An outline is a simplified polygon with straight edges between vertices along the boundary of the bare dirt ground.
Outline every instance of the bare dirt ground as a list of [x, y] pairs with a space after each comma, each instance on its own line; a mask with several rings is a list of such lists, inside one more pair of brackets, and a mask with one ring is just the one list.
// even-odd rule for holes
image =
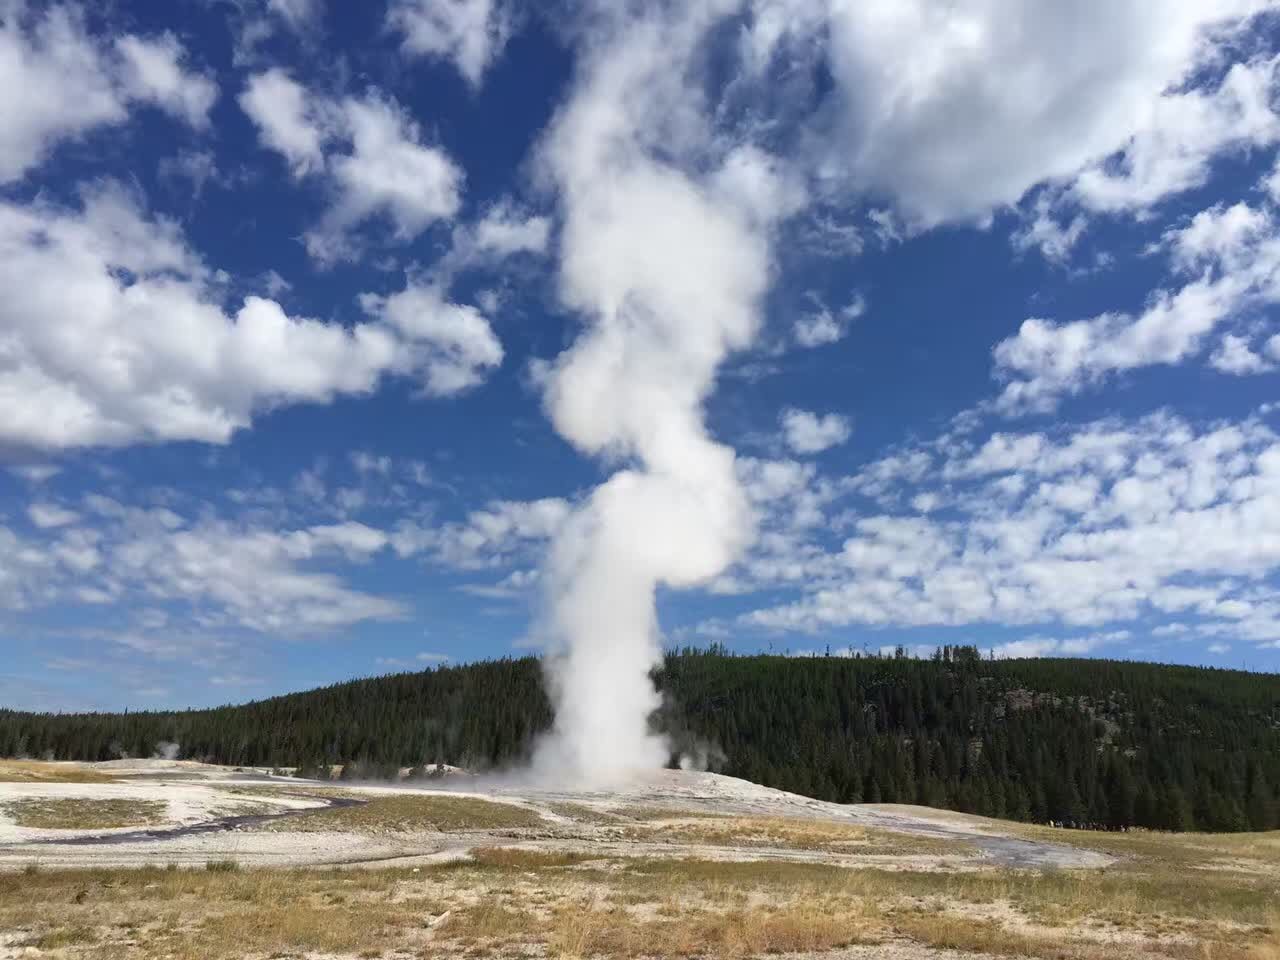
[[1069, 832], [907, 806], [831, 804], [712, 774], [662, 770], [604, 790], [454, 776], [431, 786], [319, 783], [248, 770], [157, 760], [85, 765], [0, 762], [0, 957], [172, 958], [176, 960], [465, 956], [590, 957], [787, 955], [910, 960], [988, 956], [1075, 958], [1147, 957], [1280, 960], [1280, 835], [1187, 836]]

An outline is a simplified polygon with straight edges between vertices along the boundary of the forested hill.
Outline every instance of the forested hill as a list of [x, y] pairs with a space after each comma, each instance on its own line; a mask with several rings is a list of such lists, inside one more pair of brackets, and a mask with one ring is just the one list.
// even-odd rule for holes
[[[714, 770], [837, 802], [911, 802], [1009, 818], [1115, 827], [1133, 825], [1177, 829], [1235, 830], [1280, 828], [1280, 676], [1116, 661], [1054, 659], [984, 661], [970, 648], [951, 648], [934, 659], [732, 656], [718, 650], [671, 653], [656, 677], [668, 705], [656, 720], [681, 751], [711, 755]], [[533, 738], [552, 722], [536, 658], [495, 661], [361, 680], [238, 706], [170, 713], [55, 715], [0, 711], [0, 755], [92, 760], [151, 755], [165, 742], [179, 743], [181, 756], [238, 765], [299, 765], [313, 770], [333, 761], [374, 776], [396, 767], [444, 762], [474, 768], [511, 765], [526, 755]]]

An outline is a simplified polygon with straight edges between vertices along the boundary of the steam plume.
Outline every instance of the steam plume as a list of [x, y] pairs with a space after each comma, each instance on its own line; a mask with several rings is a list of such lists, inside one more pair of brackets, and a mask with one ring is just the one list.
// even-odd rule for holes
[[[544, 167], [559, 189], [564, 215], [560, 271], [560, 297], [587, 322], [581, 336], [555, 363], [546, 381], [545, 404], [556, 429], [581, 451], [624, 464], [575, 511], [553, 543], [546, 566], [544, 629], [549, 648], [549, 681], [557, 712], [553, 732], [535, 762], [580, 779], [606, 779], [666, 762], [666, 746], [648, 731], [648, 717], [658, 704], [648, 673], [661, 657], [655, 598], [658, 586], [687, 587], [708, 581], [726, 568], [751, 541], [755, 524], [736, 476], [734, 452], [708, 436], [702, 407], [726, 354], [749, 345], [757, 331], [759, 301], [769, 281], [768, 228], [786, 206], [787, 191], [768, 156], [750, 147], [724, 147], [712, 141], [699, 87], [690, 78], [698, 43], [719, 12], [705, 4], [639, 20], [620, 18], [602, 32], [609, 38], [589, 52], [573, 96], [558, 118], [541, 154]], [[691, 157], [714, 158], [698, 175]]]

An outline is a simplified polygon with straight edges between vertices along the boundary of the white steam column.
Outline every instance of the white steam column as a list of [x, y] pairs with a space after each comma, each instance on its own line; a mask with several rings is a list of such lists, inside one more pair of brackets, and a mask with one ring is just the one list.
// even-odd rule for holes
[[654, 599], [658, 585], [686, 587], [709, 581], [735, 560], [755, 535], [752, 513], [736, 475], [733, 451], [708, 437], [702, 407], [725, 355], [750, 344], [758, 329], [760, 299], [769, 282], [769, 233], [782, 191], [768, 156], [748, 146], [725, 150], [703, 175], [687, 173], [687, 165], [659, 158], [702, 143], [700, 97], [683, 86], [681, 67], [699, 38], [699, 24], [681, 23], [630, 23], [589, 59], [571, 99], [558, 118], [540, 159], [560, 190], [564, 213], [560, 272], [561, 298], [587, 322], [577, 342], [557, 359], [546, 381], [545, 404], [556, 429], [580, 450], [624, 465], [583, 502], [553, 543], [544, 573], [545, 609], [541, 628], [548, 645], [548, 673], [556, 714], [554, 732], [540, 745], [534, 766], [544, 774], [584, 781], [614, 780], [638, 769], [660, 767], [668, 757], [664, 743], [648, 731], [647, 719], [659, 702], [648, 675], [662, 654]]

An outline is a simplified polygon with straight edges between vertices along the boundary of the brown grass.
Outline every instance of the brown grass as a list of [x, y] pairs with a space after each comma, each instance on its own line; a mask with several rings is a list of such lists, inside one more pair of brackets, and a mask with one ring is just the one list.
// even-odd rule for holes
[[132, 799], [37, 798], [11, 800], [0, 805], [0, 811], [20, 827], [43, 829], [76, 829], [87, 830], [150, 826], [164, 821], [168, 806], [164, 801]]
[[1207, 867], [1225, 861], [1251, 861], [1261, 866], [1280, 868], [1280, 832], [1219, 834], [1189, 833], [1169, 833], [1157, 831], [1135, 830], [1126, 833], [1057, 829], [1040, 826], [1019, 824], [1010, 825], [1017, 834], [1033, 839], [1103, 852], [1125, 859], [1135, 859], [1174, 866]]
[[506, 847], [495, 847], [472, 850], [471, 863], [487, 867], [532, 871], [555, 867], [571, 866], [591, 862], [601, 862], [603, 858], [575, 852], [545, 852]]
[[[374, 872], [231, 870], [167, 870], [149, 868], [117, 871], [42, 871], [31, 876], [0, 875], [0, 930], [22, 933], [24, 943], [41, 951], [55, 951], [81, 944], [93, 944], [92, 952], [81, 956], [210, 960], [316, 952], [337, 953], [381, 952], [391, 946], [415, 946], [423, 942], [433, 904], [422, 896], [424, 882], [408, 883], [410, 872]], [[389, 891], [419, 894], [388, 899]]]
[[873, 909], [832, 913], [821, 904], [791, 904], [781, 907], [744, 911], [688, 910], [670, 918], [638, 919], [619, 906], [603, 906], [589, 899], [556, 907], [549, 922], [542, 925], [542, 936], [553, 953], [561, 957], [585, 957], [601, 955], [612, 957], [660, 956], [735, 958], [764, 954], [830, 950], [855, 943], [877, 943], [883, 938]]
[[[1191, 867], [1209, 867], [1225, 861], [1246, 860], [1265, 867], [1280, 868], [1280, 831], [1252, 833], [1177, 833], [1140, 829], [1118, 832], [1065, 829], [1006, 821], [972, 815], [945, 812], [945, 819], [959, 819], [976, 828], [1042, 842], [1055, 843], [1109, 854], [1123, 859]], [[924, 816], [941, 813], [927, 808], [914, 808]]]
[[695, 818], [716, 819], [727, 817], [733, 815], [696, 809], [686, 809], [674, 807], [644, 806], [630, 806], [621, 808], [617, 812], [633, 820], [645, 821]]
[[367, 795], [368, 803], [360, 806], [319, 810], [262, 825], [259, 829], [289, 832], [396, 832], [485, 830], [527, 828], [546, 824], [541, 815], [524, 807], [468, 797], [433, 795], [398, 794], [385, 796]]
[[606, 811], [580, 804], [566, 802], [550, 803], [547, 807], [557, 815], [582, 823], [597, 825], [614, 825], [628, 822], [628, 818], [614, 812]]
[[84, 767], [68, 763], [21, 760], [0, 760], [0, 783], [109, 783], [118, 781], [114, 778]]
[[629, 828], [624, 835], [630, 839], [653, 842], [734, 847], [763, 847], [856, 854], [868, 856], [887, 855], [899, 856], [910, 855], [973, 856], [976, 851], [971, 845], [958, 841], [895, 833], [854, 825], [822, 820], [809, 820], [779, 817], [733, 817], [692, 823], [669, 822]]
[[1084, 873], [993, 871], [950, 874], [847, 869], [815, 863], [592, 859], [584, 855], [501, 848], [477, 850], [473, 862], [415, 870], [209, 870], [55, 871], [0, 876], [0, 929], [17, 932], [36, 954], [150, 959], [209, 960], [314, 953], [354, 956], [401, 951], [420, 956], [535, 951], [566, 957], [696, 956], [726, 960], [777, 952], [812, 952], [906, 938], [923, 945], [1048, 960], [1102, 960], [1154, 952], [1185, 960], [1279, 960], [1275, 884], [1234, 889], [1229, 877], [1201, 876], [1193, 886], [1170, 870], [1146, 875], [1125, 871]]
[[[313, 955], [406, 957], [524, 955], [577, 958], [695, 957], [726, 960], [776, 953], [820, 953], [851, 944], [901, 943], [1039, 960], [1102, 960], [1143, 956], [1168, 960], [1280, 960], [1280, 870], [1265, 834], [1260, 852], [1241, 838], [1167, 838], [1163, 835], [1102, 835], [1125, 859], [1111, 869], [1088, 871], [1018, 871], [968, 864], [963, 871], [851, 869], [828, 863], [773, 859], [749, 862], [627, 857], [528, 847], [547, 842], [545, 830], [515, 834], [526, 847], [478, 848], [467, 862], [398, 870], [276, 870], [208, 868], [178, 870], [56, 871], [0, 875], [0, 926], [34, 957], [140, 960], [224, 960]], [[460, 796], [363, 794], [372, 801], [365, 807], [319, 811], [280, 824], [288, 829], [306, 819], [326, 830], [522, 830], [547, 824], [526, 808]], [[915, 851], [914, 840], [835, 822], [753, 817], [686, 820], [678, 813], [661, 823], [629, 823], [628, 831], [686, 834], [743, 846], [792, 843], [796, 848]]]

